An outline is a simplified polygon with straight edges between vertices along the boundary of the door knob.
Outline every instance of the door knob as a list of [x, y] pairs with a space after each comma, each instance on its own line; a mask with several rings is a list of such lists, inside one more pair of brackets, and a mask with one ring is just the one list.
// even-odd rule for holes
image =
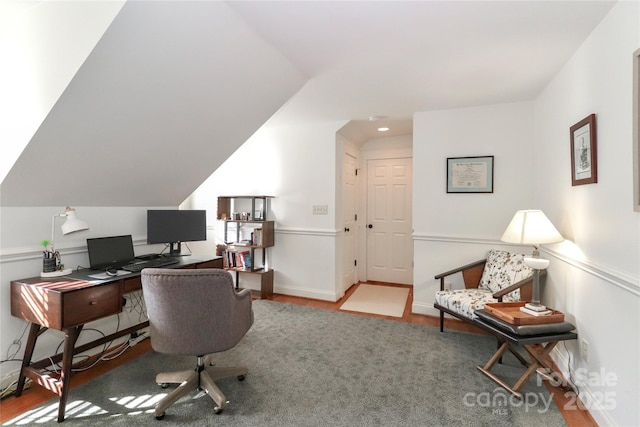
[[368, 228], [372, 229], [373, 227], [373, 225], [372, 224], [368, 224]]

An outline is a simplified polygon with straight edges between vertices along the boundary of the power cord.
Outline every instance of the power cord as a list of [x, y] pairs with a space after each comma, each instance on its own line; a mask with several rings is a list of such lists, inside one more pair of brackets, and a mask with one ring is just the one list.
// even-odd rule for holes
[[[148, 338], [148, 334], [145, 332], [140, 333], [134, 332], [123, 342], [112, 348], [109, 347], [115, 342], [113, 340], [104, 344], [102, 350], [94, 356], [86, 355], [78, 355], [73, 358], [84, 358], [81, 362], [73, 363], [77, 366], [71, 370], [74, 372], [80, 372], [90, 369], [101, 361], [108, 361], [113, 360], [122, 355], [128, 349], [134, 346], [144, 339]], [[20, 336], [14, 340], [7, 350], [7, 358], [0, 361], [0, 363], [11, 362], [21, 362], [24, 360], [15, 358], [22, 345], [22, 340], [28, 328], [29, 324], [27, 323]], [[146, 318], [146, 312], [144, 308], [144, 302], [141, 295], [134, 295], [133, 299], [135, 302], [130, 310], [138, 313], [139, 319]], [[0, 390], [0, 400], [15, 393], [18, 380], [16, 379]], [[49, 357], [51, 368], [45, 371], [58, 374], [61, 367], [59, 363], [54, 363], [53, 359]], [[90, 331], [96, 332], [105, 337], [105, 333], [97, 329], [91, 328], [87, 328], [82, 331]], [[15, 373], [8, 373], [1, 379], [0, 383], [3, 383]], [[31, 387], [32, 381], [27, 378], [25, 382], [24, 389]], [[120, 328], [121, 319], [118, 314], [117, 319], [116, 333]], [[55, 354], [59, 353], [64, 341], [63, 339], [58, 345], [56, 349]], [[13, 346], [17, 346], [13, 352], [10, 351]]]
[[122, 311], [127, 315], [127, 319], [131, 320], [130, 313], [137, 313], [137, 323], [141, 323], [149, 319], [146, 314], [146, 308], [144, 304], [144, 300], [141, 291], [128, 293], [125, 299], [129, 304], [124, 305], [129, 308]]
[[[192, 254], [192, 252], [190, 248], [187, 243], [188, 242], [180, 242], [180, 244], [186, 246], [186, 247], [189, 252], [189, 254]], [[166, 250], [170, 248], [170, 244], [165, 244], [165, 246], [160, 253], [161, 255], [165, 253]]]
[[[0, 390], [0, 399], [3, 399], [15, 393], [16, 388], [18, 380], [16, 379], [11, 382], [4, 387]], [[0, 383], [3, 383], [13, 375], [13, 372], [11, 372], [6, 374], [0, 379]], [[10, 358], [12, 359], [7, 359], [0, 361], [0, 363], [11, 362], [22, 362], [22, 359], [18, 359]], [[25, 390], [31, 386], [31, 380], [27, 378], [24, 387]]]
[[[28, 322], [25, 322], [25, 326], [21, 334], [11, 343], [7, 349], [6, 358], [0, 361], [0, 365], [7, 362], [22, 362], [22, 359], [16, 359], [15, 357], [19, 352], [22, 346], [22, 340], [28, 328], [29, 324]], [[14, 393], [17, 384], [17, 380], [15, 380], [0, 389], [0, 398], [4, 398]], [[0, 381], [0, 384], [2, 384], [9, 378], [14, 374], [11, 372], [4, 375]], [[27, 388], [27, 384], [25, 382], [25, 388]]]
[[565, 341], [562, 341], [562, 343], [568, 356], [567, 368], [568, 376], [568, 380], [570, 384], [571, 391], [572, 391], [576, 394], [576, 398], [580, 396], [580, 391], [575, 382], [573, 379], [571, 368], [572, 362], [572, 357], [571, 353], [568, 349]]
[[[20, 350], [20, 349], [22, 345], [22, 340], [28, 328], [29, 324], [28, 322], [25, 322], [25, 326], [22, 332], [18, 338], [14, 339], [14, 340], [11, 345], [7, 348], [7, 352], [5, 361], [9, 361], [15, 358], [15, 357]], [[13, 346], [17, 346], [13, 352], [14, 353], [10, 353], [11, 350]]]

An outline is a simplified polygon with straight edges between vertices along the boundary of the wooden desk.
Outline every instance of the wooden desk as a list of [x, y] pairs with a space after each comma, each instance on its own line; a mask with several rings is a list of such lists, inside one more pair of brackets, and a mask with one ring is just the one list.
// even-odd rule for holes
[[[75, 344], [83, 328], [86, 323], [117, 314], [122, 311], [123, 294], [141, 289], [141, 273], [133, 273], [102, 280], [88, 278], [90, 271], [86, 270], [61, 277], [49, 278], [34, 277], [11, 282], [11, 314], [31, 323], [16, 391], [16, 397], [21, 396], [27, 378], [55, 393], [59, 396], [58, 422], [64, 421], [66, 404], [68, 395], [73, 356], [148, 326], [148, 322], [143, 322], [80, 346], [76, 348]], [[34, 362], [31, 361], [38, 337], [49, 328], [64, 331], [64, 342], [63, 353]], [[222, 257], [200, 258], [190, 256], [167, 268], [222, 268]], [[62, 360], [62, 368], [57, 376], [42, 370]]]

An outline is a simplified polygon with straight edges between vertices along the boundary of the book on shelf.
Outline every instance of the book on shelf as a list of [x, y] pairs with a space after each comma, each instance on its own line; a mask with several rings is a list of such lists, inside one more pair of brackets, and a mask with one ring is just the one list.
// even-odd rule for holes
[[253, 231], [252, 235], [253, 245], [257, 246], [261, 246], [262, 244], [262, 228], [255, 228]]
[[249, 269], [252, 267], [252, 263], [251, 254], [249, 250], [241, 251], [228, 250], [223, 253], [223, 268], [244, 268]]
[[251, 255], [249, 251], [244, 251], [240, 253], [241, 257], [242, 267], [245, 268], [251, 268], [252, 266]]
[[537, 311], [529, 309], [526, 307], [520, 307], [520, 311], [534, 316], [544, 316], [548, 315], [553, 314], [553, 311], [551, 310]]

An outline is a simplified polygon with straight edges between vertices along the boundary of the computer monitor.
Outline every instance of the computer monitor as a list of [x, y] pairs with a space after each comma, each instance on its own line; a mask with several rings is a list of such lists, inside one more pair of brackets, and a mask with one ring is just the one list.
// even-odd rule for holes
[[164, 243], [170, 245], [170, 256], [181, 256], [181, 242], [196, 241], [203, 241], [207, 239], [206, 226], [206, 210], [147, 210], [147, 244], [154, 244]]
[[90, 265], [90, 269], [97, 270], [111, 268], [118, 268], [131, 262], [135, 259], [133, 243], [131, 235], [96, 238], [86, 238]]

